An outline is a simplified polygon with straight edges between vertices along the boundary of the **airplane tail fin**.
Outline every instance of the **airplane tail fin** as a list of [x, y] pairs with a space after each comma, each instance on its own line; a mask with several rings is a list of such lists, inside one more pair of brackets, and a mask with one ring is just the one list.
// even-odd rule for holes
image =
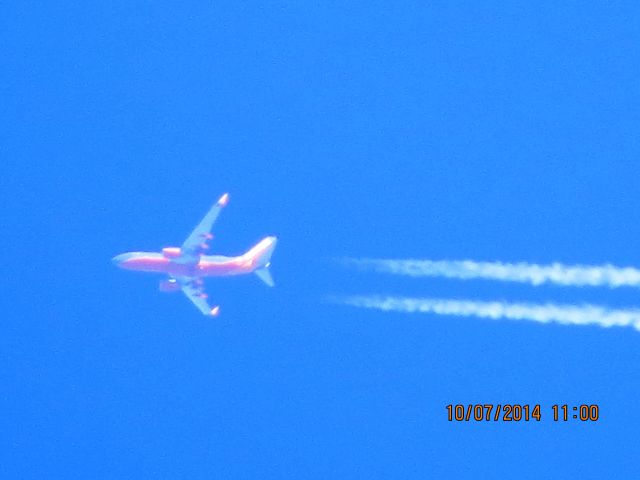
[[266, 284], [269, 286], [274, 286], [274, 282], [269, 270], [271, 258], [277, 244], [277, 238], [273, 236], [267, 237], [262, 240], [245, 254], [246, 257], [251, 260], [254, 266], [253, 272]]
[[273, 279], [269, 270], [268, 267], [263, 267], [255, 270], [254, 273], [267, 285], [271, 287], [275, 286]]

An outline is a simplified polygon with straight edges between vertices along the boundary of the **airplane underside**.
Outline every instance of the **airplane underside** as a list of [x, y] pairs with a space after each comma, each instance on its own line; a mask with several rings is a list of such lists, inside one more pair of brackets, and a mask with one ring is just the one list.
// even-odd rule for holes
[[207, 295], [204, 290], [204, 277], [215, 276], [230, 276], [254, 273], [268, 286], [273, 286], [274, 282], [269, 270], [271, 257], [277, 243], [277, 238], [273, 236], [266, 237], [244, 254], [236, 257], [228, 257], [220, 255], [205, 255], [204, 253], [209, 247], [209, 243], [213, 237], [210, 231], [221, 210], [228, 203], [228, 194], [224, 194], [212, 208], [180, 247], [164, 247], [161, 253], [151, 252], [131, 252], [116, 256], [112, 259], [120, 268], [132, 270], [167, 274], [170, 278], [160, 281], [159, 288], [162, 292], [182, 291], [203, 314], [213, 316], [219, 314], [219, 306], [211, 307], [207, 301]]

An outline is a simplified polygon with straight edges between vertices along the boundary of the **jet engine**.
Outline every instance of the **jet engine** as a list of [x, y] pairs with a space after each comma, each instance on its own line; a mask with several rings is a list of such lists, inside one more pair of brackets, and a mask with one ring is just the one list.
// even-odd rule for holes
[[170, 293], [175, 292], [180, 290], [181, 288], [180, 284], [175, 280], [177, 279], [170, 279], [166, 280], [163, 280], [159, 282], [159, 289], [161, 292]]

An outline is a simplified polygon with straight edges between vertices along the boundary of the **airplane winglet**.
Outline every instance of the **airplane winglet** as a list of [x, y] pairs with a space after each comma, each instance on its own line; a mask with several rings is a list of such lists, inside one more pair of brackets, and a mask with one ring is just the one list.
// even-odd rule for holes
[[226, 206], [229, 200], [229, 195], [228, 193], [224, 193], [217, 202], [219, 206], [223, 207]]

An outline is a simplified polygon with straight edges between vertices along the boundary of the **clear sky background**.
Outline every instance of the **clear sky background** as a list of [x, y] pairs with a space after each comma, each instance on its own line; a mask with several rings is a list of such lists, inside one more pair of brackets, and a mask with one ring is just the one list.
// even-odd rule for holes
[[[11, 478], [631, 478], [638, 475], [640, 333], [630, 328], [583, 327], [366, 311], [324, 303], [324, 295], [383, 293], [463, 299], [602, 304], [618, 308], [640, 306], [638, 289], [533, 287], [492, 282], [396, 278], [341, 269], [330, 258], [352, 256], [640, 265], [639, 222], [640, 10], [631, 2], [614, 5], [598, 2], [254, 2], [111, 2], [11, 2], [1, 7], [0, 205], [3, 258], [0, 352], [0, 477]], [[215, 253], [240, 254], [267, 233], [280, 236], [272, 267], [277, 288], [267, 289], [255, 276], [207, 281], [209, 293], [223, 307], [219, 319], [205, 319], [183, 296], [158, 293], [158, 277], [117, 270], [109, 260], [117, 253], [179, 245], [216, 199], [227, 190], [232, 200], [216, 224]], [[445, 416], [448, 403], [542, 404], [540, 423], [450, 423]], [[551, 404], [599, 404], [599, 422], [553, 422]]]

